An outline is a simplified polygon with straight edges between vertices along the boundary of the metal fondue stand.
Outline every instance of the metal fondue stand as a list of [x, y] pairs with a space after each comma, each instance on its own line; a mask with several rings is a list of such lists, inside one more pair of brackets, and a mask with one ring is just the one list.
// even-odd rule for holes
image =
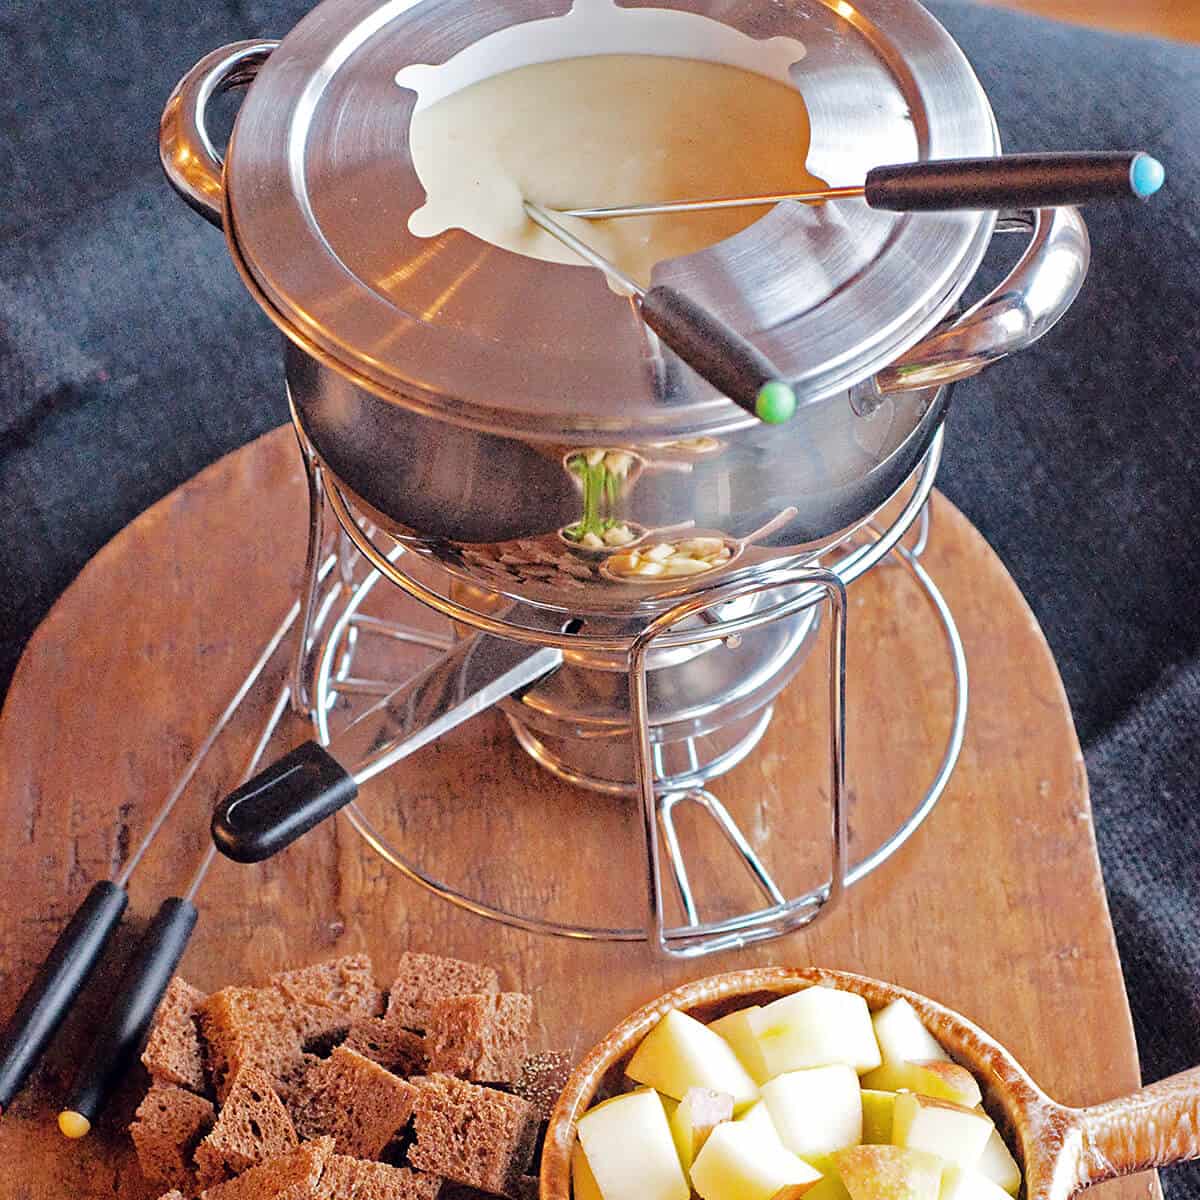
[[[706, 0], [660, 9], [578, 0], [574, 8], [528, 0], [518, 15], [466, 0], [442, 0], [435, 30], [422, 4], [345, 0], [320, 6], [282, 43], [241, 43], [210, 54], [181, 83], [163, 115], [162, 156], [173, 185], [206, 217], [221, 226], [246, 287], [288, 338], [285, 355], [292, 414], [308, 475], [311, 528], [289, 699], [326, 746], [355, 718], [357, 784], [494, 702], [500, 702], [523, 748], [560, 778], [637, 802], [645, 858], [646, 922], [640, 929], [571, 924], [513, 911], [452, 886], [386, 839], [356, 803], [345, 809], [354, 826], [389, 863], [456, 905], [523, 929], [584, 939], [648, 940], [666, 955], [697, 956], [781, 935], [809, 923], [910, 838], [943, 792], [961, 747], [968, 694], [964, 654], [946, 604], [920, 565], [951, 383], [1038, 339], [1068, 309], [1087, 271], [1087, 233], [1074, 210], [1043, 211], [1016, 222], [1035, 234], [1018, 268], [984, 301], [959, 318], [952, 311], [997, 226], [996, 213], [885, 215], [849, 204], [829, 213], [783, 205], [733, 239], [659, 270], [761, 344], [803, 396], [793, 423], [765, 433], [659, 348], [595, 272], [525, 259], [456, 232], [427, 242], [410, 234], [406, 219], [424, 199], [405, 141], [412, 104], [395, 82], [412, 65], [436, 96], [521, 62], [650, 47], [734, 64], [766, 62], [785, 81], [799, 35], [813, 134], [810, 170], [848, 180], [880, 160], [996, 154], [999, 144], [987, 99], [951, 39], [918, 5], [866, 2], [848, 15], [818, 0], [733, 14]], [[938, 770], [906, 820], [853, 867], [847, 862], [845, 718], [846, 586], [889, 556], [915, 576], [945, 629], [956, 689], [951, 733]], [[708, 784], [750, 753], [769, 725], [772, 701], [797, 672], [824, 621], [829, 647], [829, 878], [818, 887], [787, 897]], [[638, 460], [643, 481], [620, 494], [615, 515], [652, 540], [714, 533], [732, 553], [710, 580], [617, 580], [604, 559], [563, 543], [580, 507], [571, 456], [608, 449]], [[761, 909], [705, 922], [674, 822], [682, 805], [714, 821], [766, 900]], [[435, 648], [445, 656], [381, 705], [404, 677], [366, 664], [365, 647], [387, 641]], [[254, 78], [223, 165], [203, 126], [213, 92]], [[381, 579], [452, 622], [453, 639], [369, 611]], [[492, 653], [525, 668], [520, 686], [473, 692], [471, 681]], [[715, 436], [720, 454], [678, 466], [687, 439]], [[337, 554], [324, 552], [326, 502], [340, 527]], [[671, 927], [666, 914], [668, 875], [686, 920]], [[896, 515], [878, 515], [908, 489]], [[913, 550], [899, 543], [917, 525]]]
[[[301, 434], [310, 491], [309, 553], [291, 688], [293, 707], [309, 717], [322, 744], [361, 713], [361, 703], [389, 693], [403, 680], [359, 670], [363, 643], [377, 638], [446, 652], [449, 639], [422, 628], [371, 615], [369, 597], [382, 579], [466, 629], [580, 656], [623, 659], [632, 705], [622, 730], [619, 712], [607, 736], [632, 747], [636, 779], [629, 785], [570, 769], [546, 753], [524, 722], [537, 685], [504, 706], [520, 744], [542, 765], [581, 787], [629, 795], [639, 803], [646, 848], [647, 925], [642, 929], [569, 924], [507, 910], [465, 894], [435, 877], [410, 853], [391, 844], [357, 802], [345, 808], [350, 823], [381, 856], [411, 879], [468, 911], [531, 931], [588, 940], [651, 940], [664, 954], [694, 957], [782, 935], [812, 922], [842, 891], [884, 863], [919, 828], [945, 789], [961, 748], [967, 711], [967, 674], [962, 645], [946, 603], [919, 561], [929, 534], [928, 500], [942, 452], [940, 435], [912, 482], [911, 494], [886, 528], [873, 525], [834, 556], [830, 566], [767, 569], [688, 599], [630, 634], [557, 631], [533, 606], [515, 606], [499, 617], [485, 595], [465, 603], [444, 575], [440, 591], [412, 555], [381, 535], [325, 473]], [[889, 557], [911, 574], [925, 593], [944, 630], [956, 690], [951, 729], [936, 775], [906, 820], [877, 847], [855, 864], [847, 863], [844, 735], [845, 691], [846, 586]], [[821, 607], [828, 613], [830, 721], [829, 733], [830, 881], [799, 896], [785, 896], [732, 817], [706, 785], [750, 754], [770, 722], [773, 698], [794, 676], [817, 634]], [[650, 716], [647, 694], [659, 658], [676, 653], [738, 655], [754, 633], [789, 631], [756, 692], [738, 706], [714, 699], [694, 721], [720, 734], [724, 708], [744, 732], [733, 745], [701, 758], [705, 737], [684, 736], [667, 745]], [[692, 804], [714, 822], [766, 899], [764, 908], [719, 922], [704, 922], [675, 828], [674, 811], [681, 804]], [[450, 654], [443, 674], [395, 704], [395, 734], [390, 742], [372, 733], [373, 752], [382, 764], [428, 716], [420, 699], [453, 688], [462, 655]], [[663, 895], [663, 857], [687, 920], [683, 926], [668, 927]], [[337, 555], [324, 557], [327, 500], [342, 534]], [[683, 771], [666, 774], [664, 750], [684, 758]], [[915, 526], [919, 534], [910, 550], [900, 540]]]

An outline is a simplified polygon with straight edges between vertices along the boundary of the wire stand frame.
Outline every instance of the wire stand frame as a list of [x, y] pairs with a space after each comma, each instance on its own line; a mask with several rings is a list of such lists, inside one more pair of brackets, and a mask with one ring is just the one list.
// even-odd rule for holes
[[[354, 673], [355, 654], [362, 636], [387, 637], [444, 650], [449, 639], [360, 612], [363, 603], [378, 581], [384, 578], [433, 611], [470, 629], [527, 643], [623, 654], [627, 661], [634, 760], [646, 866], [646, 923], [640, 928], [579, 925], [511, 911], [468, 894], [439, 879], [392, 845], [356, 803], [344, 810], [353, 827], [380, 856], [414, 882], [467, 911], [527, 931], [582, 940], [648, 941], [663, 955], [697, 957], [784, 935], [810, 924], [840, 898], [845, 889], [877, 868], [904, 844], [928, 816], [945, 789], [963, 744], [969, 684], [962, 644], [945, 601], [918, 559], [929, 537], [928, 501], [943, 445], [940, 433], [917, 472], [912, 494], [886, 529], [867, 521], [843, 541], [841, 557], [828, 566], [781, 564], [712, 588], [649, 620], [639, 633], [623, 636], [552, 624], [544, 611], [517, 603], [502, 615], [478, 610], [430, 587], [405, 570], [407, 554], [398, 542], [382, 549], [375, 526], [359, 516], [295, 423], [309, 479], [310, 513], [309, 569], [293, 687], [293, 702], [311, 718], [318, 740], [326, 745], [337, 731], [331, 719], [341, 696], [388, 694], [399, 680], [374, 680]], [[647, 700], [646, 663], [651, 650], [735, 638], [768, 622], [789, 617], [821, 604], [829, 608], [829, 817], [830, 875], [825, 883], [801, 895], [787, 898], [721, 802], [704, 787], [667, 791], [657, 786]], [[956, 692], [951, 728], [942, 760], [929, 788], [908, 817], [874, 851], [852, 866], [847, 860], [845, 718], [846, 585], [888, 556], [908, 570], [933, 606], [946, 638]], [[707, 815], [734, 851], [767, 902], [763, 908], [720, 921], [703, 922], [674, 825], [674, 811], [684, 803]], [[325, 534], [325, 504], [327, 500], [340, 528], [339, 571], [322, 592], [315, 570]], [[709, 615], [722, 604], [768, 593], [786, 597], [729, 620], [685, 622]], [[684, 925], [667, 926], [663, 859], [686, 918]], [[917, 523], [917, 546], [907, 551], [900, 540]], [[366, 578], [354, 583], [355, 559], [371, 567]]]

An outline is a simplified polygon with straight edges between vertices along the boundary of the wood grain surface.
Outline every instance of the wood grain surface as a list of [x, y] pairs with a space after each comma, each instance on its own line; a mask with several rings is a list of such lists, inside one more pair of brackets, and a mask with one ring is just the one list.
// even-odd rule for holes
[[[513, 931], [462, 912], [416, 887], [373, 854], [340, 818], [270, 862], [250, 868], [219, 860], [200, 894], [201, 923], [185, 961], [185, 975], [203, 989], [256, 980], [279, 968], [365, 948], [383, 977], [403, 947], [481, 958], [499, 966], [506, 984], [535, 994], [540, 1044], [581, 1054], [624, 1015], [669, 987], [702, 975], [749, 965], [814, 965], [858, 971], [927, 993], [984, 1025], [1062, 1102], [1097, 1103], [1139, 1085], [1132, 1031], [1095, 850], [1084, 767], [1060, 680], [1035, 620], [998, 560], [960, 513], [937, 496], [927, 564], [957, 616], [971, 668], [971, 716], [962, 760], [943, 801], [914, 839], [813, 929], [773, 944], [691, 965], [661, 962], [639, 944], [583, 944]], [[7, 817], [0, 829], [0, 1019], [6, 1018], [59, 929], [92, 882], [117, 873], [159, 802], [287, 607], [301, 571], [306, 493], [292, 435], [280, 429], [215, 465], [142, 516], [105, 548], [64, 595], [28, 646], [0, 719], [0, 789]], [[516, 746], [504, 718], [492, 711], [398, 766], [364, 792], [363, 807], [385, 834], [455, 885], [568, 920], [637, 921], [642, 903], [635, 828], [625, 802], [586, 794], [551, 779]], [[257, 729], [249, 719], [233, 727], [134, 879], [127, 930], [26, 1092], [0, 1120], [0, 1200], [148, 1196], [123, 1132], [145, 1082], [137, 1071], [83, 1144], [64, 1143], [52, 1123], [85, 1037], [133, 937], [165, 895], [179, 891], [205, 848], [208, 811], [234, 777]], [[852, 857], [870, 849], [910, 810], [937, 765], [947, 732], [951, 684], [941, 632], [908, 574], [888, 565], [851, 587], [849, 675]], [[788, 887], [816, 884], [825, 855], [816, 835], [824, 810], [822, 655], [815, 653], [784, 696], [761, 748], [715, 787]], [[741, 876], [706, 830], [682, 830], [707, 916], [749, 897]], [[1112, 1199], [1156, 1196], [1152, 1175], [1101, 1188]], [[249, 706], [261, 721], [269, 690], [263, 687]], [[279, 749], [304, 735], [295, 724], [283, 731]]]

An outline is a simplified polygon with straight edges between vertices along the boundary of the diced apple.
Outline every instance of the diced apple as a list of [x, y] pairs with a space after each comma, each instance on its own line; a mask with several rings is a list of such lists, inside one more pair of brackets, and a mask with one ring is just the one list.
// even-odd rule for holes
[[729, 1094], [733, 1098], [735, 1111], [747, 1106], [758, 1098], [758, 1088], [730, 1045], [721, 1036], [690, 1016], [676, 1010], [670, 1010], [643, 1040], [625, 1070], [631, 1079], [649, 1086], [680, 1101], [691, 1087], [699, 1087]]
[[909, 1002], [899, 997], [872, 1015], [872, 1022], [884, 1064], [918, 1061], [950, 1060], [940, 1044], [926, 1028]]
[[969, 1071], [953, 1062], [935, 1061], [919, 1061], [895, 1064], [886, 1064], [864, 1075], [860, 1082], [864, 1088], [886, 1091], [909, 1091], [969, 1107], [973, 1107], [981, 1102], [982, 1094], [978, 1083]]
[[834, 1161], [832, 1154], [805, 1157], [805, 1161], [821, 1173], [822, 1178], [805, 1196], [805, 1200], [850, 1200], [849, 1194]]
[[853, 1068], [843, 1063], [829, 1066], [789, 1072], [777, 1076], [762, 1087], [761, 1093], [773, 1123], [784, 1145], [796, 1155], [808, 1158], [860, 1144], [862, 1140], [863, 1110], [858, 1078]]
[[725, 1039], [731, 1046], [747, 1071], [759, 1086], [767, 1080], [765, 1060], [750, 1022], [750, 1014], [760, 1012], [760, 1005], [735, 1011], [709, 1024], [709, 1028]]
[[1022, 1173], [998, 1130], [994, 1126], [975, 1170], [1014, 1197], [1019, 1192], [1022, 1181]]
[[572, 1149], [571, 1160], [572, 1194], [574, 1200], [604, 1200], [581, 1144], [577, 1141]]
[[778, 1133], [770, 1116], [766, 1103], [759, 1099], [735, 1119], [739, 1123], [748, 1124], [764, 1132], [768, 1132], [778, 1140]]
[[896, 1093], [863, 1088], [860, 1092], [863, 1118], [862, 1141], [866, 1144], [890, 1144], [892, 1140], [893, 1116]]
[[938, 1200], [943, 1164], [937, 1156], [923, 1151], [892, 1146], [869, 1146], [865, 1145], [837, 1152], [833, 1157], [833, 1161], [852, 1200]]
[[757, 1120], [725, 1122], [714, 1129], [696, 1159], [691, 1171], [692, 1186], [703, 1200], [797, 1200], [819, 1182], [821, 1177], [818, 1171], [790, 1152]]
[[910, 1093], [897, 1095], [894, 1108], [892, 1141], [894, 1145], [936, 1154], [947, 1162], [965, 1168], [973, 1168], [979, 1162], [993, 1126], [991, 1120], [983, 1113], [946, 1101]]
[[768, 1079], [786, 1072], [842, 1063], [851, 1067], [861, 1074], [879, 1066], [881, 1059], [866, 1001], [857, 994], [820, 986], [814, 986], [776, 1001], [750, 1014], [749, 1022], [761, 1048]]
[[1010, 1194], [995, 1183], [977, 1171], [966, 1170], [949, 1164], [944, 1170], [939, 1200], [1002, 1200]]
[[653, 1090], [643, 1090], [616, 1097], [586, 1112], [578, 1121], [578, 1135], [596, 1184], [604, 1200], [689, 1200], [690, 1190], [676, 1151], [671, 1131], [660, 1097]]
[[733, 1116], [733, 1100], [730, 1095], [702, 1088], [691, 1088], [668, 1116], [677, 1151], [685, 1171], [689, 1170], [696, 1156], [715, 1127], [720, 1123], [731, 1120]]

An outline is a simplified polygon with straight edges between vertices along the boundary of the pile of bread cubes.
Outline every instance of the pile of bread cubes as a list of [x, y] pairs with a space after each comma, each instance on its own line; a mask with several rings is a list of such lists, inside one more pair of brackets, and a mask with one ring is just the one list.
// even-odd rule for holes
[[175, 977], [157, 1015], [142, 1058], [152, 1082], [130, 1129], [144, 1176], [170, 1189], [161, 1200], [422, 1200], [498, 1196], [519, 1200], [537, 1195], [531, 1170], [539, 1137], [569, 1070], [565, 1054], [527, 1055], [533, 1005], [529, 995], [502, 992], [494, 969], [435, 955], [404, 953], [386, 996], [377, 985], [371, 959], [359, 954], [274, 975], [264, 987], [227, 987], [208, 996]]

